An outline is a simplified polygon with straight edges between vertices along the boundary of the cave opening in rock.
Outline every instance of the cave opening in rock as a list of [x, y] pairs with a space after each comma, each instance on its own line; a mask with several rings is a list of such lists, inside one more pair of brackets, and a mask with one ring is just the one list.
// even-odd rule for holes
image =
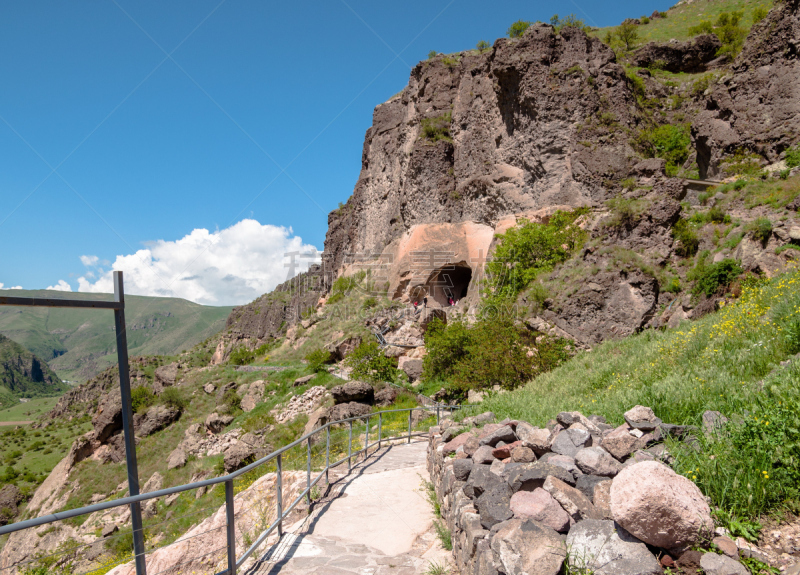
[[425, 287], [429, 300], [429, 304], [435, 303], [442, 307], [447, 307], [451, 298], [456, 302], [463, 298], [468, 294], [468, 290], [472, 277], [472, 269], [464, 262], [452, 264], [447, 264], [439, 268], [433, 270], [425, 283]]

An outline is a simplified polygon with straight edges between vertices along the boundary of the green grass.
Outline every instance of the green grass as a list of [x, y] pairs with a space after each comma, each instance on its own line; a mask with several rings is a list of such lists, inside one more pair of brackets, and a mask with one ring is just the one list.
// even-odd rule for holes
[[[741, 297], [718, 312], [668, 331], [647, 331], [624, 340], [606, 342], [590, 352], [583, 352], [554, 371], [541, 375], [520, 390], [488, 398], [481, 406], [501, 417], [519, 418], [541, 426], [561, 411], [577, 410], [587, 414], [603, 415], [614, 425], [623, 423], [622, 413], [636, 404], [650, 406], [665, 422], [700, 425], [704, 410], [718, 410], [729, 417], [741, 420], [749, 413], [777, 413], [775, 425], [789, 417], [779, 406], [796, 406], [800, 377], [800, 362], [795, 360], [788, 368], [780, 368], [780, 362], [800, 351], [800, 273], [796, 270], [744, 290]], [[774, 443], [751, 444], [743, 439], [740, 449], [731, 451], [725, 444], [708, 444], [698, 453], [677, 444], [669, 447], [678, 458], [677, 468], [692, 478], [716, 504], [750, 517], [788, 504], [798, 496], [791, 483], [775, 480], [767, 489], [764, 469], [780, 480], [782, 468], [800, 469], [798, 462], [786, 463], [796, 440], [778, 440]], [[789, 436], [797, 431], [796, 426], [783, 428]], [[720, 454], [710, 461], [708, 453]]]
[[17, 403], [7, 408], [0, 410], [0, 422], [23, 421], [35, 420], [40, 416], [53, 408], [58, 400], [57, 396], [33, 399], [25, 403]]
[[[18, 308], [3, 305], [0, 309], [0, 333], [14, 340], [47, 362], [62, 379], [73, 381], [84, 381], [117, 362], [114, 346], [113, 315], [110, 311], [55, 308]], [[126, 296], [126, 315], [129, 355], [173, 355], [191, 347], [221, 330], [232, 308], [203, 306], [178, 298], [161, 298], [137, 296]], [[29, 297], [69, 298], [92, 300], [111, 300], [109, 294], [65, 293], [42, 290], [16, 290], [14, 296]]]
[[[774, 3], [770, 0], [695, 0], [693, 3], [671, 8], [667, 12], [667, 18], [661, 19], [651, 19], [648, 24], [638, 26], [639, 44], [643, 44], [651, 41], [666, 42], [673, 38], [679, 40], [685, 40], [690, 38], [689, 28], [704, 20], [715, 22], [721, 13], [741, 10], [745, 13], [739, 25], [750, 30], [752, 23], [753, 12], [758, 8], [771, 8]], [[617, 27], [600, 28], [595, 34], [602, 39], [608, 31], [615, 31]], [[632, 19], [641, 15], [631, 15]]]

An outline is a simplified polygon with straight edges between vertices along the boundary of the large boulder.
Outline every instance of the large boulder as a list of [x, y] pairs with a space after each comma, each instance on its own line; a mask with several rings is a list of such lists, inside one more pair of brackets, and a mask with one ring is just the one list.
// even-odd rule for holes
[[589, 573], [596, 575], [661, 575], [663, 571], [659, 562], [641, 541], [635, 538], [623, 528], [609, 520], [596, 520], [588, 519], [579, 522], [571, 528], [566, 543], [570, 551], [569, 561], [572, 572]]
[[240, 403], [242, 410], [246, 412], [250, 412], [262, 401], [265, 390], [265, 384], [264, 380], [258, 380], [250, 384]]
[[155, 368], [153, 386], [155, 393], [160, 394], [164, 388], [175, 385], [177, 378], [179, 366], [176, 362], [174, 362], [167, 365]]
[[391, 386], [387, 385], [387, 386], [376, 392], [374, 397], [375, 405], [383, 407], [387, 407], [394, 403], [397, 397], [398, 393], [397, 389]]
[[178, 445], [170, 454], [168, 458], [167, 465], [167, 469], [170, 470], [176, 468], [180, 468], [187, 464], [187, 457], [185, 451], [181, 445]]
[[634, 54], [634, 66], [645, 67], [655, 65], [662, 69], [675, 73], [697, 73], [706, 71], [710, 62], [716, 58], [717, 52], [721, 46], [721, 42], [715, 34], [703, 34], [685, 42], [672, 41], [665, 43], [651, 42], [640, 48]]
[[235, 444], [226, 450], [224, 456], [224, 463], [225, 471], [230, 473], [241, 468], [250, 463], [262, 455], [263, 447], [264, 442], [262, 438], [251, 433], [247, 433]]
[[354, 402], [347, 403], [342, 403], [332, 406], [327, 413], [327, 418], [329, 422], [333, 422], [369, 414], [371, 411], [371, 407], [366, 404]]
[[211, 432], [216, 434], [221, 432], [224, 428], [232, 422], [234, 418], [229, 415], [221, 415], [213, 411], [205, 420], [205, 427]]
[[514, 517], [522, 519], [532, 519], [545, 525], [559, 532], [567, 532], [570, 524], [570, 517], [553, 497], [542, 488], [538, 488], [533, 491], [519, 491], [513, 494], [510, 501], [510, 507]]
[[551, 528], [533, 520], [516, 518], [504, 523], [496, 532], [491, 541], [491, 548], [503, 568], [503, 573], [510, 575], [556, 575], [560, 573], [566, 554], [564, 537]]
[[604, 437], [599, 445], [612, 455], [619, 460], [624, 459], [642, 446], [640, 439], [631, 433], [631, 428], [627, 423], [618, 427]]
[[648, 544], [667, 549], [681, 548], [693, 544], [703, 536], [713, 532], [714, 526], [709, 507], [698, 487], [687, 478], [677, 474], [667, 466], [655, 461], [645, 461], [623, 469], [614, 479], [611, 488], [611, 510], [614, 520], [632, 534]]
[[374, 388], [369, 383], [358, 381], [349, 381], [346, 383], [333, 388], [329, 391], [333, 397], [335, 404], [354, 402], [372, 404], [374, 401]]
[[333, 360], [340, 361], [344, 359], [361, 344], [362, 340], [361, 337], [356, 336], [345, 339], [337, 343], [330, 344], [324, 348], [330, 353]]
[[580, 450], [575, 456], [575, 462], [577, 466], [583, 473], [598, 476], [612, 477], [618, 474], [622, 467], [622, 465], [600, 446], [595, 447], [590, 447]]
[[98, 406], [97, 410], [92, 419], [92, 423], [95, 434], [95, 438], [98, 442], [103, 443], [114, 434], [122, 429], [122, 406], [119, 392], [113, 391], [111, 393], [102, 396]]
[[149, 408], [144, 414], [138, 412], [134, 417], [134, 427], [135, 433], [141, 437], [145, 437], [150, 435], [167, 427], [180, 418], [181, 412], [177, 409], [163, 405], [156, 405]]
[[639, 405], [638, 405], [624, 413], [624, 418], [630, 427], [644, 431], [653, 431], [662, 423], [660, 419], [656, 417], [651, 408]]
[[512, 518], [513, 516], [510, 506], [511, 490], [504, 482], [499, 482], [489, 490], [482, 493], [477, 499], [475, 504], [480, 516], [480, 520], [482, 525], [485, 529], [489, 529], [496, 524]]
[[399, 358], [398, 365], [398, 369], [402, 370], [408, 377], [410, 382], [415, 382], [420, 379], [423, 369], [423, 359], [411, 358], [404, 356]]
[[741, 563], [727, 556], [713, 553], [703, 553], [700, 561], [700, 565], [706, 575], [749, 575], [750, 571]]

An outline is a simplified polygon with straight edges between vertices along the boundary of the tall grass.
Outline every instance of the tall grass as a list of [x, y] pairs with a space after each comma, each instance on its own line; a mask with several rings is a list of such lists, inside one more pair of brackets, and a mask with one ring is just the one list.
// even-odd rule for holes
[[[717, 410], [736, 421], [768, 421], [768, 412], [781, 420], [783, 434], [761, 437], [745, 424], [733, 424], [730, 437], [703, 440], [703, 449], [698, 453], [676, 444], [669, 446], [678, 457], [677, 468], [698, 482], [715, 503], [752, 516], [777, 506], [797, 494], [787, 486], [763, 490], [763, 483], [782, 478], [776, 474], [798, 469], [799, 463], [792, 458], [799, 448], [793, 443], [798, 427], [786, 409], [797, 404], [800, 370], [795, 363], [779, 370], [780, 362], [800, 351], [800, 271], [795, 269], [771, 280], [760, 281], [743, 289], [740, 297], [716, 313], [668, 331], [648, 331], [621, 341], [607, 342], [534, 379], [527, 386], [509, 394], [494, 396], [483, 403], [485, 408], [494, 411], [498, 418], [515, 417], [542, 426], [559, 412], [575, 410], [604, 416], [613, 424], [622, 424], [624, 412], [636, 404], [650, 406], [665, 422], [700, 425], [704, 410]], [[782, 486], [789, 485], [788, 474]]]

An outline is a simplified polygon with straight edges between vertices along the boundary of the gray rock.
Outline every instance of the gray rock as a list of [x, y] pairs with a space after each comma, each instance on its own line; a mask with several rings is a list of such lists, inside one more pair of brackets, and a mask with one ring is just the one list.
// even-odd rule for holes
[[168, 458], [167, 462], [167, 466], [168, 470], [182, 467], [186, 465], [187, 459], [186, 454], [183, 448], [179, 445], [176, 449], [171, 452]]
[[610, 481], [610, 478], [602, 476], [592, 475], [583, 475], [577, 479], [575, 487], [594, 503], [593, 499], [595, 486], [600, 483]]
[[226, 426], [232, 422], [234, 418], [229, 415], [221, 415], [213, 411], [205, 420], [205, 425], [208, 430], [216, 434], [221, 432]]
[[583, 473], [600, 476], [613, 477], [622, 469], [622, 465], [600, 446], [595, 447], [589, 447], [578, 451], [575, 457], [575, 462], [577, 466]]
[[583, 570], [599, 575], [661, 575], [663, 571], [658, 561], [650, 552], [645, 544], [631, 535], [620, 526], [609, 520], [596, 520], [589, 519], [578, 522], [570, 529], [566, 543], [570, 551], [570, 567], [576, 571]]
[[591, 436], [589, 432], [582, 429], [567, 429], [558, 433], [552, 441], [550, 448], [553, 452], [563, 455], [574, 457], [579, 450], [591, 442]]
[[151, 407], [143, 414], [137, 413], [134, 417], [134, 427], [136, 435], [143, 437], [148, 436], [167, 427], [180, 418], [181, 412], [174, 408], [163, 405], [156, 405]]
[[301, 377], [300, 377], [294, 380], [293, 385], [294, 387], [301, 386], [306, 384], [316, 377], [316, 373], [308, 375]]
[[480, 439], [480, 444], [483, 446], [490, 446], [495, 447], [499, 442], [512, 443], [518, 439], [516, 435], [510, 426], [504, 424], [504, 426]]
[[564, 509], [576, 522], [585, 519], [602, 519], [602, 514], [598, 512], [588, 497], [578, 490], [553, 476], [548, 476], [543, 485], [543, 489], [549, 493]]
[[374, 388], [368, 382], [354, 381], [348, 381], [347, 383], [335, 387], [330, 390], [332, 396], [335, 404], [339, 404], [352, 402], [372, 404], [374, 400]]
[[645, 431], [651, 431], [656, 429], [662, 422], [658, 417], [656, 417], [651, 408], [639, 405], [638, 405], [624, 413], [624, 420], [633, 428]]
[[496, 459], [492, 453], [494, 449], [488, 445], [482, 445], [473, 453], [472, 458], [476, 464], [489, 464]]
[[702, 416], [703, 430], [706, 435], [717, 433], [723, 429], [728, 422], [728, 418], [723, 415], [718, 411], [714, 411], [706, 410]]
[[[491, 549], [504, 574], [509, 575], [556, 575], [560, 573], [566, 554], [564, 537], [552, 529], [534, 520], [513, 519], [501, 525], [491, 539]], [[498, 572], [478, 568], [477, 575], [485, 575]]]
[[456, 481], [467, 481], [471, 473], [474, 463], [472, 459], [456, 459], [453, 463], [453, 469]]
[[706, 575], [749, 575], [750, 571], [739, 562], [727, 556], [714, 553], [704, 553], [701, 558], [700, 563], [701, 567]]
[[513, 514], [510, 508], [510, 499], [512, 494], [510, 488], [504, 482], [493, 487], [481, 494], [476, 501], [476, 506], [480, 516], [481, 524], [484, 528], [489, 529], [496, 524], [512, 518]]
[[521, 490], [530, 491], [543, 486], [545, 481], [549, 476], [553, 476], [570, 485], [575, 485], [575, 480], [572, 474], [563, 468], [545, 463], [537, 462], [529, 464], [522, 464], [508, 472], [507, 477], [507, 481], [513, 492]]
[[569, 456], [552, 453], [544, 455], [540, 460], [541, 462], [560, 467], [569, 472], [576, 481], [578, 477], [583, 476], [583, 472], [578, 467], [574, 458]]
[[211, 394], [215, 391], [215, 387], [213, 383], [208, 383], [203, 386], [203, 391], [207, 394]]
[[154, 377], [153, 386], [155, 393], [160, 394], [164, 388], [175, 385], [178, 372], [178, 364], [174, 362], [164, 366], [158, 367], [154, 372]]
[[474, 499], [480, 497], [483, 493], [496, 487], [498, 487], [507, 483], [503, 478], [491, 472], [491, 466], [482, 464], [474, 464], [466, 484], [464, 488], [465, 494]]

